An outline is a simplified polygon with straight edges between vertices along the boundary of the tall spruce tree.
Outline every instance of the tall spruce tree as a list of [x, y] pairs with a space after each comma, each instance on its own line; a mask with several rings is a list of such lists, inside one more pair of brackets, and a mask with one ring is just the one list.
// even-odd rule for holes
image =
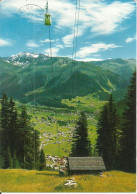
[[43, 149], [40, 151], [39, 167], [39, 170], [43, 170], [45, 168], [46, 164], [45, 155]]
[[108, 103], [104, 105], [102, 112], [100, 114], [100, 118], [98, 122], [97, 133], [98, 134], [96, 147], [98, 151], [99, 155], [100, 155], [103, 157], [107, 170], [115, 169], [116, 165], [116, 155], [117, 149], [116, 140], [116, 136], [117, 132], [116, 127], [117, 122], [115, 105], [113, 99], [112, 95], [111, 95]]
[[18, 137], [17, 136], [18, 124], [17, 111], [15, 106], [15, 102], [13, 100], [11, 96], [9, 103], [9, 127], [8, 125], [9, 129], [10, 143], [10, 151], [13, 158], [13, 154], [16, 150], [16, 142]]
[[33, 131], [33, 135], [34, 141], [33, 139], [34, 144], [34, 148], [33, 152], [34, 156], [34, 167], [35, 169], [39, 169], [39, 165], [40, 153], [39, 147], [40, 147], [39, 132], [36, 130]]
[[18, 160], [16, 156], [16, 153], [14, 151], [13, 156], [13, 168], [15, 169], [20, 168]]
[[[3, 143], [3, 131], [1, 125], [0, 127], [0, 168], [3, 168], [4, 166], [4, 153], [3, 148], [4, 150]], [[1, 124], [1, 120], [0, 121]], [[1, 116], [0, 118], [1, 119]]]
[[18, 135], [18, 143], [17, 141], [18, 146], [17, 153], [17, 157], [18, 157], [21, 164], [21, 167], [27, 169], [32, 169], [34, 166], [34, 156], [33, 151], [34, 153], [34, 148], [33, 129], [30, 123], [30, 118], [27, 113], [25, 106], [22, 106], [21, 111], [21, 113], [19, 121], [19, 127], [17, 137]]
[[10, 142], [9, 127], [9, 104], [8, 99], [6, 95], [7, 94], [4, 94], [2, 99], [1, 102], [1, 127], [3, 142], [2, 140], [3, 144], [3, 150], [6, 150], [7, 147], [10, 147]]
[[98, 133], [96, 147], [98, 151], [98, 154], [102, 156], [104, 160], [106, 167], [108, 167], [109, 163], [108, 159], [109, 155], [108, 156], [109, 152], [108, 148], [109, 146], [109, 136], [108, 138], [109, 134], [108, 115], [108, 108], [106, 103], [103, 108], [103, 109], [100, 114], [100, 118], [97, 125], [97, 135]]
[[4, 94], [2, 99], [1, 100], [1, 109], [0, 114], [1, 118], [0, 123], [0, 140], [1, 138], [0, 145], [0, 149], [1, 161], [1, 165], [4, 169], [5, 167], [5, 161], [8, 154], [7, 148], [11, 147], [10, 146], [10, 142], [9, 144], [10, 140], [9, 129], [9, 104], [8, 99], [6, 95], [7, 94]]
[[10, 149], [8, 146], [5, 150], [5, 151], [4, 155], [5, 153], [4, 161], [4, 167], [5, 169], [9, 168], [13, 168], [13, 161], [11, 155]]
[[84, 112], [81, 112], [79, 119], [75, 128], [75, 130], [73, 136], [72, 146], [71, 155], [73, 157], [77, 156], [78, 157], [87, 156], [91, 156], [91, 145], [90, 141], [88, 137], [88, 129], [87, 120], [86, 116]]
[[123, 123], [122, 130], [121, 149], [121, 169], [125, 171], [132, 172], [136, 173], [136, 73], [135, 71], [131, 80], [130, 86], [128, 88], [128, 92], [126, 97], [126, 101], [127, 101], [125, 110], [123, 114]]

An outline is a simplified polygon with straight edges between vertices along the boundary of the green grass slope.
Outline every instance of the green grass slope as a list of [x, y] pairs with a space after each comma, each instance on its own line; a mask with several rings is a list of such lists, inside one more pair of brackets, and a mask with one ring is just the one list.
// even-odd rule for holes
[[58, 173], [59, 172], [45, 171], [37, 171], [19, 170], [21, 169], [15, 170], [9, 170], [11, 169], [1, 170], [0, 168], [0, 191], [3, 192], [135, 192], [136, 190], [136, 176], [135, 174], [125, 173], [124, 172], [116, 171], [104, 172], [102, 178], [98, 175], [95, 176], [91, 175], [74, 175], [73, 177], [79, 186], [76, 188], [66, 188], [64, 185], [64, 181], [71, 177], [60, 177]]
[[118, 58], [120, 59], [112, 59], [103, 61], [96, 63], [96, 62], [94, 63], [102, 67], [103, 69], [108, 70], [117, 74], [123, 77], [125, 77], [130, 78], [132, 74], [132, 72], [136, 71], [135, 70], [136, 64], [136, 59], [122, 59]]

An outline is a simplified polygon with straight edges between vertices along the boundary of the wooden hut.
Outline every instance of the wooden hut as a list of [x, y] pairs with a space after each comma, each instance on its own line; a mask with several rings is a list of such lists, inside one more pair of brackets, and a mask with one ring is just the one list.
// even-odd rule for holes
[[99, 173], [106, 170], [104, 162], [102, 157], [68, 157], [68, 170], [69, 174], [86, 174]]

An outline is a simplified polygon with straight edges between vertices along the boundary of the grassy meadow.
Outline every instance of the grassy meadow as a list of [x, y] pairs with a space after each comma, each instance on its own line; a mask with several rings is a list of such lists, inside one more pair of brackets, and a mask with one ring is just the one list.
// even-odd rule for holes
[[4, 170], [0, 169], [0, 191], [5, 192], [135, 192], [136, 190], [136, 175], [134, 174], [126, 173], [118, 171], [116, 171], [104, 172], [102, 177], [98, 175], [74, 175], [73, 177], [77, 183], [78, 187], [77, 188], [69, 187], [66, 188], [64, 185], [65, 180], [72, 177], [60, 177], [58, 173], [59, 172], [47, 171], [36, 171], [32, 170], [30, 171], [17, 169], [19, 170], [12, 170], [8, 169]]

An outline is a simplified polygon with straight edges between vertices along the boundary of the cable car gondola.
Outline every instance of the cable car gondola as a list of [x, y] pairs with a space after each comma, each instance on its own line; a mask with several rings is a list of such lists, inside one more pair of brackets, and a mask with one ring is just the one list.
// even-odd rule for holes
[[45, 20], [45, 25], [51, 25], [51, 16], [48, 12], [48, 1], [47, 3], [46, 9]]

